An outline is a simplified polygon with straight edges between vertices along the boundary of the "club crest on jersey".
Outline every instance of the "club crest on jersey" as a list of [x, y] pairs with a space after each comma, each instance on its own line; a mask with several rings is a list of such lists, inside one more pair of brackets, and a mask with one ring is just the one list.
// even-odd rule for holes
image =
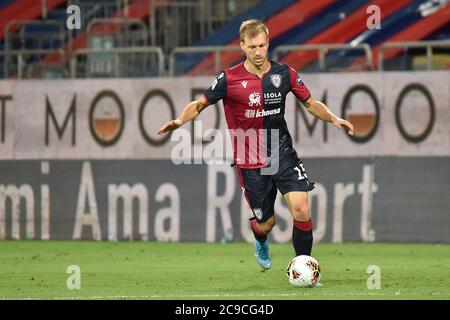
[[263, 212], [261, 208], [257, 208], [253, 210], [253, 211], [255, 215], [258, 220], [261, 220], [263, 215]]
[[259, 92], [254, 92], [249, 95], [249, 101], [248, 105], [251, 107], [256, 106], [260, 106], [261, 104], [261, 98]]
[[273, 85], [277, 88], [279, 88], [281, 84], [281, 75], [279, 74], [274, 74], [270, 76], [270, 79]]
[[244, 89], [245, 88], [246, 88], [248, 82], [246, 81], [241, 81], [241, 83]]

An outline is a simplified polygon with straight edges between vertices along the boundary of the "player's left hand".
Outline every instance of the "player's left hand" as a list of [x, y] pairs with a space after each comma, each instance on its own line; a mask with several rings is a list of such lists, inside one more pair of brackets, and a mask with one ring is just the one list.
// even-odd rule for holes
[[338, 128], [344, 128], [346, 129], [348, 134], [352, 136], [353, 136], [354, 132], [354, 126], [349, 122], [348, 121], [341, 118], [335, 117], [333, 117], [332, 122], [333, 125]]

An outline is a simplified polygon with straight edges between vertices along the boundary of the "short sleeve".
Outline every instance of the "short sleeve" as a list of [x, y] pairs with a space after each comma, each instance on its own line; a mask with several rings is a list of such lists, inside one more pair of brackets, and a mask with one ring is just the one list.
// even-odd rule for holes
[[302, 80], [300, 74], [295, 70], [291, 67], [289, 67], [290, 80], [291, 86], [291, 90], [298, 99], [303, 102], [309, 99], [311, 95], [309, 90]]
[[204, 96], [209, 104], [213, 104], [222, 99], [226, 97], [227, 91], [227, 81], [225, 72], [221, 72], [216, 78], [213, 82], [211, 86], [204, 92]]

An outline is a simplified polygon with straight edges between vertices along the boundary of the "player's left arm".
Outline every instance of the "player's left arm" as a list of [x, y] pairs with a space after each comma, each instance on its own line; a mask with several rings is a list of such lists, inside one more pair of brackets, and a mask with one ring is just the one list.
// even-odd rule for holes
[[305, 101], [303, 103], [309, 113], [321, 120], [332, 123], [335, 127], [340, 128], [346, 128], [348, 135], [353, 135], [354, 131], [354, 126], [348, 121], [344, 119], [340, 118], [333, 114], [329, 108], [325, 104], [320, 101], [316, 100], [310, 97]]

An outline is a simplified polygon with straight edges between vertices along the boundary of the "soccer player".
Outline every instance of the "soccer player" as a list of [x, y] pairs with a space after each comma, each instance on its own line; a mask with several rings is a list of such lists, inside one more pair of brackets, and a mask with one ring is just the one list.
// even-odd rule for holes
[[[351, 123], [334, 115], [325, 104], [312, 98], [309, 90], [297, 72], [287, 65], [268, 60], [269, 30], [262, 21], [252, 19], [243, 22], [240, 27], [240, 45], [246, 57], [245, 61], [226, 69], [219, 74], [213, 83], [200, 98], [187, 104], [178, 118], [167, 122], [158, 130], [159, 135], [176, 129], [199, 115], [202, 110], [222, 99], [224, 104], [226, 119], [232, 137], [234, 153], [234, 162], [237, 167], [240, 183], [254, 216], [251, 220], [251, 226], [255, 238], [254, 245], [256, 260], [263, 269], [271, 269], [272, 261], [269, 251], [268, 235], [276, 223], [274, 212], [274, 204], [278, 189], [283, 194], [293, 219], [292, 242], [296, 255], [311, 255], [313, 241], [312, 224], [307, 192], [314, 188], [314, 183], [308, 179], [304, 165], [294, 149], [284, 116], [286, 95], [291, 92], [300, 100], [310, 114], [339, 128], [343, 128], [352, 136], [354, 129]], [[271, 167], [278, 170], [265, 170]]]

